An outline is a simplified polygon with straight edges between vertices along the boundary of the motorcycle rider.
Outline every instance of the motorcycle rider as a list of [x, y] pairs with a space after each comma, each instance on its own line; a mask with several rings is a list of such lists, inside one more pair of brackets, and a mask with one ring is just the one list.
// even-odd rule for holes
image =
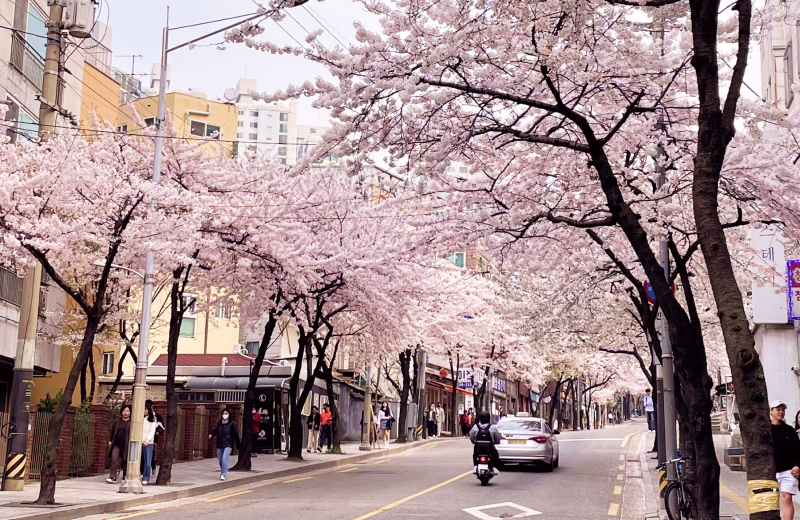
[[491, 441], [492, 443], [490, 466], [495, 475], [499, 473], [496, 466], [499, 461], [499, 457], [495, 445], [500, 444], [501, 436], [495, 425], [491, 424], [491, 419], [488, 411], [479, 411], [476, 422], [470, 432], [470, 440], [475, 447], [473, 451], [473, 459], [477, 473], [477, 448], [476, 441], [481, 440]]

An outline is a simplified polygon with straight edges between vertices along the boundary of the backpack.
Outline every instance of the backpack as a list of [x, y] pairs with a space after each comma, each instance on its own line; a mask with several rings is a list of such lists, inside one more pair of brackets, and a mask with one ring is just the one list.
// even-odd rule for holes
[[491, 435], [490, 430], [491, 425], [489, 424], [484, 426], [478, 423], [477, 427], [478, 429], [476, 437], [476, 443], [482, 441], [487, 441], [493, 444], [493, 440]]

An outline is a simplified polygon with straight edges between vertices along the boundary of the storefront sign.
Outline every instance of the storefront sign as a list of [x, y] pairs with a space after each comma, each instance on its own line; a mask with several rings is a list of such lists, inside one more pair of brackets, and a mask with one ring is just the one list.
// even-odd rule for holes
[[500, 393], [505, 394], [506, 392], [506, 379], [502, 378], [496, 376], [493, 380], [493, 389], [496, 393]]
[[482, 385], [484, 378], [483, 372], [479, 371], [472, 372], [472, 370], [468, 368], [463, 368], [458, 370], [458, 387], [464, 389], [472, 389], [473, 387], [478, 388]]

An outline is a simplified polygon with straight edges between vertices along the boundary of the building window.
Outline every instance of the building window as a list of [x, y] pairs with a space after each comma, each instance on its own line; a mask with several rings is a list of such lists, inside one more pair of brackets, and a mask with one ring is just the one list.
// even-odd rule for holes
[[250, 111], [250, 116], [256, 117], [260, 114], [259, 113], [258, 111]]
[[180, 337], [191, 338], [195, 337], [195, 332], [196, 318], [192, 317], [183, 317], [180, 328]]
[[244, 122], [242, 121], [238, 121], [237, 124], [238, 127], [242, 127], [244, 126]]
[[316, 133], [316, 128], [310, 128], [310, 133]]
[[237, 133], [237, 137], [238, 139], [242, 139], [244, 134], [242, 133]]
[[196, 312], [196, 295], [190, 295], [186, 294], [182, 296], [183, 304], [185, 308], [185, 315], [194, 315]]
[[143, 123], [144, 121], [145, 127], [155, 126], [156, 118], [154, 117], [146, 117], [148, 118], [144, 118]]
[[280, 124], [279, 127], [279, 132], [282, 133], [288, 133], [288, 124]]
[[213, 139], [220, 139], [220, 126], [207, 123], [200, 121], [191, 120], [190, 123], [190, 134], [196, 136], [204, 137], [208, 137], [216, 133]]
[[232, 315], [232, 304], [228, 299], [217, 301], [216, 314], [217, 318], [226, 320], [230, 320]]
[[102, 366], [102, 370], [101, 375], [108, 375], [113, 374], [114, 370], [114, 353], [103, 353]]
[[38, 134], [38, 124], [34, 118], [26, 112], [20, 105], [9, 98], [10, 104], [5, 116], [5, 120], [10, 122], [5, 132], [10, 136], [12, 144], [19, 137], [35, 142]]
[[243, 110], [239, 110], [238, 113], [239, 116], [243, 116], [244, 115], [244, 111]]
[[279, 161], [279, 163], [284, 165], [287, 164], [287, 159], [285, 158], [280, 158]]
[[257, 150], [257, 146], [255, 145], [249, 145], [248, 147], [248, 151], [253, 152], [255, 152]]
[[447, 260], [454, 264], [458, 267], [461, 268], [465, 267], [465, 253], [453, 253], [447, 256]]
[[792, 49], [792, 44], [788, 43], [785, 49], [784, 58], [785, 88], [785, 108], [789, 109], [793, 100], [794, 93], [791, 88], [794, 80], [793, 70]]
[[288, 142], [288, 136], [284, 135], [279, 135], [279, 144], [287, 144]]
[[250, 122], [249, 126], [251, 127], [249, 128], [258, 128], [258, 123], [256, 122]]
[[124, 125], [120, 125], [117, 129], [118, 132], [126, 133], [128, 129], [128, 125], [126, 124]]
[[462, 167], [459, 167], [459, 173], [468, 173], [468, 167], [464, 166], [460, 166]]
[[248, 138], [251, 140], [256, 140], [258, 139], [258, 135], [256, 134], [252, 134], [252, 133], [248, 135]]
[[289, 114], [287, 113], [280, 113], [280, 118], [279, 118], [281, 122], [288, 122], [289, 120]]
[[305, 152], [305, 144], [303, 143], [306, 141], [302, 138], [298, 138], [297, 141], [298, 145], [297, 150], [297, 158], [298, 160], [302, 158], [304, 156]]
[[260, 344], [258, 341], [248, 341], [245, 346], [248, 354], [255, 355], [259, 352], [258, 351]]
[[287, 147], [283, 146], [285, 147], [278, 147], [278, 155], [281, 156], [286, 156], [287, 154]]

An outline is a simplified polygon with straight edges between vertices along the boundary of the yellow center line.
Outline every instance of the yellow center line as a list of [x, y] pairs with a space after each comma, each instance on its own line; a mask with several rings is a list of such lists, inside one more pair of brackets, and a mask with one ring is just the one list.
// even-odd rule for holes
[[630, 439], [634, 434], [635, 433], [630, 433], [624, 437], [620, 447], [625, 448]]
[[625, 455], [621, 454], [619, 456], [619, 460], [622, 461], [626, 460], [625, 459]]
[[615, 486], [613, 492], [614, 495], [621, 495], [622, 493], [622, 487], [620, 486]]
[[749, 510], [749, 506], [747, 498], [744, 497], [735, 492], [735, 491], [722, 482], [720, 480], [720, 493], [727, 498], [733, 502], [743, 513], [747, 513]]
[[229, 494], [221, 496], [206, 500], [205, 502], [214, 502], [225, 499], [250, 493], [253, 491], [252, 489], [250, 490], [246, 490]]
[[307, 480], [313, 479], [313, 477], [309, 476], [305, 477], [303, 477], [287, 480], [283, 481], [283, 483], [290, 483]]
[[337, 471], [337, 473], [345, 473], [355, 471], [359, 468], [351, 468], [343, 470]]
[[614, 516], [618, 515], [619, 511], [619, 504], [615, 503], [611, 503], [608, 510], [607, 515], [610, 516]]
[[624, 471], [625, 467], [624, 464], [620, 464], [622, 465], [619, 465], [618, 470], [620, 471]]
[[122, 520], [136, 517], [156, 513], [160, 510], [146, 510], [124, 515], [113, 517], [106, 520]]
[[623, 476], [622, 474], [618, 474], [617, 476], [617, 480], [620, 481], [622, 481], [624, 477]]
[[382, 459], [384, 460], [380, 460], [373, 463], [373, 465], [381, 464], [389, 461], [389, 459]]
[[473, 471], [468, 471], [445, 481], [413, 494], [394, 502], [355, 518], [352, 520], [364, 520], [368, 519], [395, 508], [405, 503], [443, 487], [448, 485], [466, 476], [473, 474]]

